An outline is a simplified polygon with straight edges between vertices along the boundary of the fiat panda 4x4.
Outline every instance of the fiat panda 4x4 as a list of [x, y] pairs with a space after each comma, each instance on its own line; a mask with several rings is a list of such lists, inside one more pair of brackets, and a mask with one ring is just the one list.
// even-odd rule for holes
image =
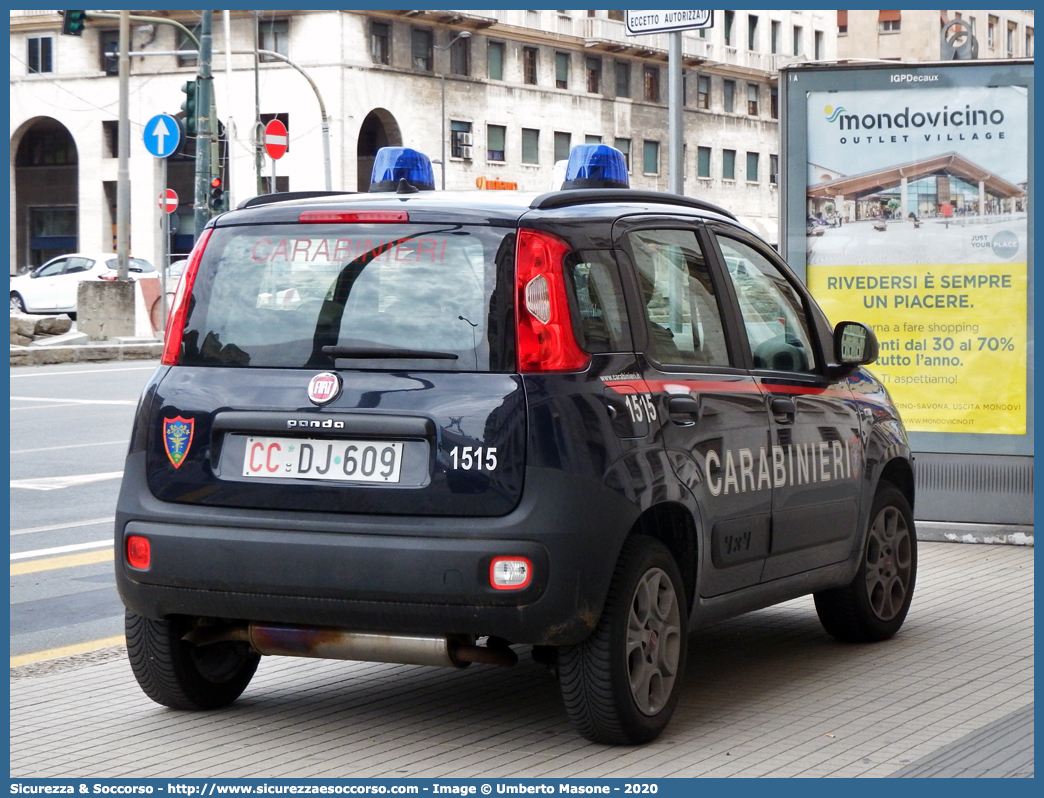
[[877, 341], [868, 326], [845, 320], [833, 328], [799, 280], [773, 250], [722, 209], [696, 199], [628, 189], [620, 153], [603, 146], [575, 150], [562, 189], [538, 195], [504, 191], [435, 192], [428, 161], [410, 149], [381, 152], [370, 194], [265, 195], [216, 218], [202, 231], [177, 291], [161, 365], [142, 393], [116, 515], [116, 571], [133, 671], [146, 695], [170, 708], [211, 710], [236, 700], [264, 654], [450, 666], [514, 664], [520, 651], [555, 670], [575, 729], [590, 740], [623, 744], [650, 741], [666, 727], [684, 682], [687, 632], [704, 625], [811, 593], [825, 631], [844, 641], [881, 641], [898, 632], [910, 605], [917, 570], [912, 459], [905, 430], [885, 387], [862, 367], [876, 359]]

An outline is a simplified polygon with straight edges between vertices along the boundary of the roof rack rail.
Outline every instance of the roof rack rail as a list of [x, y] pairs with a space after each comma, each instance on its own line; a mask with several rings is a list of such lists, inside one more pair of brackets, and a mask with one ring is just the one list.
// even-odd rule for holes
[[715, 204], [691, 197], [661, 192], [626, 189], [574, 189], [576, 190], [555, 191], [539, 195], [530, 204], [531, 209], [550, 209], [582, 204], [605, 202], [646, 202], [682, 206], [710, 211], [735, 220], [736, 216], [729, 211]]
[[243, 201], [237, 205], [236, 210], [264, 205], [276, 202], [291, 201], [328, 196], [338, 196], [357, 193], [349, 191], [296, 191], [294, 192], [281, 192], [258, 195]]

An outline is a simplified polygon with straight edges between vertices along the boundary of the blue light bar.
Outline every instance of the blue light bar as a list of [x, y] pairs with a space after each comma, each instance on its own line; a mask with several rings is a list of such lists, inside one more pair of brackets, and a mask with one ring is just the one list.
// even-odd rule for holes
[[603, 144], [575, 145], [571, 150], [562, 189], [601, 188], [630, 188], [625, 158], [621, 151]]
[[[390, 192], [411, 193], [415, 191], [435, 189], [433, 170], [431, 163], [427, 156], [413, 149], [402, 147], [384, 147], [379, 149], [376, 155], [371, 176], [370, 192]], [[405, 179], [406, 185], [400, 184]]]

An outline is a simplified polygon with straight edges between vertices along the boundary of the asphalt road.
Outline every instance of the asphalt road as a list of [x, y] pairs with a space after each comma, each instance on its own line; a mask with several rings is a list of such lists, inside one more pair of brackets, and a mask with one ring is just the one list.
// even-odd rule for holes
[[107, 639], [123, 635], [123, 608], [115, 589], [112, 558], [113, 517], [136, 404], [142, 389], [158, 364], [154, 361], [11, 368], [10, 457], [10, 522], [11, 538], [10, 637], [12, 657]]

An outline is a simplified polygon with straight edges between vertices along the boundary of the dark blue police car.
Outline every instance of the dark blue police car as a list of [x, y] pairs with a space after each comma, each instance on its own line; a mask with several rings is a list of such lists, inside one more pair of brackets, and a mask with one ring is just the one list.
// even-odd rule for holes
[[117, 583], [126, 608], [129, 659], [143, 691], [161, 705], [208, 710], [236, 700], [265, 654], [440, 665], [515, 664], [520, 643], [557, 674], [570, 720], [590, 740], [626, 744], [653, 740], [669, 722], [684, 678], [687, 632], [702, 625], [811, 593], [826, 632], [845, 641], [880, 641], [897, 633], [909, 609], [916, 573], [912, 456], [899, 415], [882, 384], [861, 367], [877, 357], [875, 334], [856, 321], [831, 325], [780, 257], [723, 209], [688, 197], [629, 190], [621, 154], [601, 145], [575, 149], [562, 190], [539, 195], [514, 192], [435, 192], [428, 160], [401, 147], [381, 151], [370, 194], [263, 195], [213, 220], [201, 234], [177, 291], [161, 365], [142, 394], [116, 516]]

